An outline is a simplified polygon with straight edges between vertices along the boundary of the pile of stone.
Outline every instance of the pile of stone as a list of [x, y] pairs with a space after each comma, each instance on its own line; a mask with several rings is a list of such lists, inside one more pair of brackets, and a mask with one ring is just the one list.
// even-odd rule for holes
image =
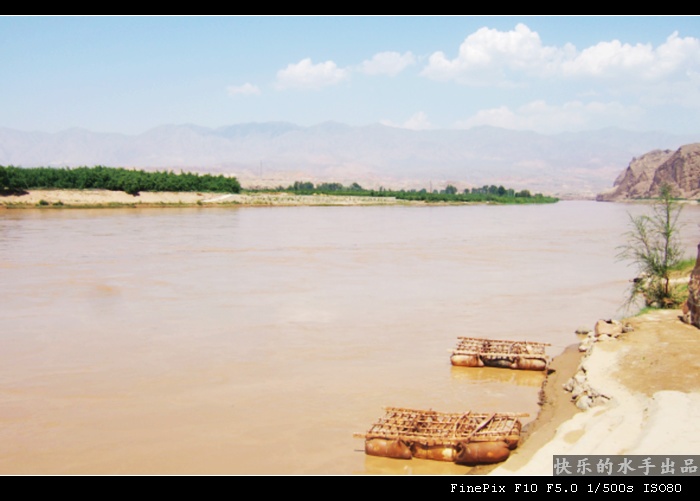
[[607, 320], [602, 319], [597, 321], [593, 330], [588, 330], [580, 329], [576, 331], [576, 335], [585, 336], [579, 345], [579, 351], [586, 353], [577, 370], [573, 377], [568, 380], [563, 386], [565, 391], [571, 392], [573, 401], [578, 409], [585, 410], [595, 406], [603, 404], [610, 400], [610, 397], [599, 392], [589, 384], [586, 369], [586, 358], [590, 355], [592, 346], [597, 342], [607, 342], [620, 336], [621, 334], [632, 331], [632, 327], [628, 324], [624, 324], [616, 320], [609, 319]]
[[623, 324], [616, 320], [610, 319], [606, 320], [602, 319], [597, 321], [593, 330], [577, 330], [575, 334], [586, 336], [579, 345], [579, 351], [584, 352], [589, 351], [595, 342], [603, 342], [611, 340], [626, 332], [630, 332], [633, 328], [628, 324]]
[[598, 405], [602, 405], [611, 399], [610, 397], [599, 392], [589, 384], [584, 363], [582, 363], [579, 367], [575, 375], [566, 382], [563, 386], [565, 390], [571, 392], [573, 401], [578, 409], [585, 410]]

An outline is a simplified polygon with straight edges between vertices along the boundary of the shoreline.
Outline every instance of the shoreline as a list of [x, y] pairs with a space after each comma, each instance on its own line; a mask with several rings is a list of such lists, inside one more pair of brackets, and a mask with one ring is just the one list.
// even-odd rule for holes
[[[616, 337], [598, 341], [586, 352], [579, 352], [577, 343], [553, 359], [550, 372], [543, 386], [538, 416], [523, 432], [523, 441], [503, 463], [475, 468], [469, 473], [479, 475], [526, 475], [553, 476], [553, 455], [695, 455], [700, 448], [700, 361], [700, 330], [680, 320], [681, 310], [656, 310], [625, 320], [633, 329]], [[599, 404], [582, 411], [575, 406], [571, 392], [564, 389], [564, 385], [573, 377], [582, 381], [599, 396]]]
[[535, 419], [523, 427], [521, 435], [521, 442], [506, 461], [502, 463], [474, 466], [467, 475], [488, 475], [507, 464], [509, 468], [516, 468], [521, 467], [531, 460], [535, 453], [548, 442], [554, 438], [558, 427], [581, 412], [572, 401], [570, 393], [565, 391], [563, 387], [570, 378], [574, 376], [584, 356], [578, 349], [578, 343], [567, 346], [563, 352], [552, 359], [549, 366], [548, 373], [540, 391], [539, 401], [540, 409]]

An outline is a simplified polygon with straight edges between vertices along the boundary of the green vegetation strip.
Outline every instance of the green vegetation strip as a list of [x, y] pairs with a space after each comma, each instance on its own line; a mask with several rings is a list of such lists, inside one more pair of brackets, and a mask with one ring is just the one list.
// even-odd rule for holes
[[[280, 186], [275, 190], [280, 191], [291, 192], [298, 195], [323, 195], [373, 197], [393, 197], [398, 200], [431, 202], [476, 203], [522, 204], [543, 203], [557, 203], [558, 198], [546, 196], [539, 193], [533, 195], [527, 190], [516, 191], [499, 186], [484, 186], [480, 188], [465, 189], [460, 193], [455, 186], [449, 185], [443, 190], [434, 190], [430, 192], [425, 189], [417, 190], [393, 190], [382, 188], [376, 189], [365, 189], [357, 183], [353, 183], [349, 186], [345, 186], [339, 183], [322, 183], [315, 185], [311, 182], [297, 182], [285, 188]], [[270, 191], [268, 190], [246, 190], [250, 191]]]
[[[24, 168], [11, 166], [0, 166], [0, 191], [7, 193], [18, 193], [34, 189], [56, 189], [73, 190], [96, 189], [125, 192], [135, 196], [142, 192], [200, 192], [241, 193], [241, 185], [235, 177], [185, 172], [148, 171], [100, 166], [91, 167], [59, 168], [44, 167]], [[322, 183], [315, 185], [310, 182], [297, 181], [292, 185], [274, 189], [246, 190], [252, 192], [286, 191], [298, 195], [329, 195], [353, 197], [390, 197], [405, 201], [422, 201], [428, 203], [486, 203], [511, 204], [554, 203], [558, 198], [545, 196], [539, 193], [533, 195], [527, 190], [518, 191], [495, 185], [466, 189], [460, 192], [452, 184], [440, 191], [415, 190], [365, 189], [356, 182], [346, 187], [339, 183]]]
[[68, 190], [99, 189], [114, 191], [123, 191], [134, 196], [141, 192], [192, 192], [199, 191], [208, 192], [239, 193], [241, 189], [240, 184], [236, 178], [222, 175], [215, 176], [208, 174], [201, 175], [196, 173], [182, 172], [178, 173], [163, 171], [148, 172], [140, 170], [99, 166], [91, 167], [63, 168], [38, 167], [34, 168], [24, 168], [13, 166], [0, 166], [0, 190], [8, 192], [19, 192], [34, 189], [64, 189]]

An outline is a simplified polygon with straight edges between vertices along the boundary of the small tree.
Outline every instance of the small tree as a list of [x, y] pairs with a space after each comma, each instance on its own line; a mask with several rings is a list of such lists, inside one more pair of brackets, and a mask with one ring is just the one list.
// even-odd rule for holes
[[682, 260], [682, 252], [678, 236], [680, 230], [678, 222], [681, 207], [673, 197], [671, 188], [667, 183], [660, 187], [659, 198], [654, 202], [651, 215], [630, 216], [631, 230], [626, 233], [627, 243], [620, 247], [619, 258], [631, 261], [638, 269], [638, 276], [633, 282], [627, 304], [631, 305], [639, 295], [643, 296], [647, 306], [662, 308], [673, 308], [679, 306], [680, 300], [671, 285], [671, 270]]

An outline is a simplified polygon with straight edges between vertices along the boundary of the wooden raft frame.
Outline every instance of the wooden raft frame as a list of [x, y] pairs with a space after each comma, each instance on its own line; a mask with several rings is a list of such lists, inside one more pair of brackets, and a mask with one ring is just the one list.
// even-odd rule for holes
[[387, 407], [385, 415], [381, 418], [365, 433], [356, 433], [354, 437], [367, 439], [378, 438], [393, 440], [401, 440], [405, 442], [419, 442], [425, 446], [440, 445], [454, 445], [464, 442], [479, 442], [502, 441], [512, 436], [520, 434], [521, 426], [520, 417], [528, 417], [528, 413], [448, 413], [429, 410], [421, 410], [391, 407]]
[[527, 341], [495, 340], [460, 336], [458, 340], [458, 346], [452, 351], [451, 360], [453, 365], [472, 367], [490, 366], [516, 369], [535, 370], [547, 370], [551, 358], [545, 353], [545, 347], [550, 346], [549, 343]]
[[417, 458], [452, 462], [472, 465], [504, 461], [519, 442], [522, 425], [518, 418], [527, 415], [518, 413], [447, 413], [430, 410], [421, 410], [387, 407], [385, 416], [381, 418], [365, 433], [355, 433], [355, 437], [365, 439], [365, 454], [396, 459], [408, 459]]

